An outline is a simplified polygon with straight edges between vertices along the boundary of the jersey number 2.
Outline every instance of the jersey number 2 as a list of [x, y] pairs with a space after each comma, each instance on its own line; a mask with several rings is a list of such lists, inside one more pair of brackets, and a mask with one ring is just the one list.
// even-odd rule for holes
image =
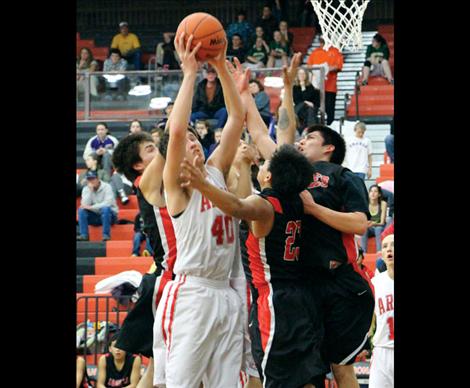
[[223, 216], [219, 215], [215, 219], [211, 229], [212, 234], [216, 239], [216, 244], [221, 246], [224, 242], [224, 228], [225, 232], [227, 243], [233, 243], [234, 239], [233, 221], [231, 216]]
[[297, 234], [301, 233], [300, 232], [301, 226], [301, 221], [289, 221], [286, 227], [285, 233], [289, 235], [286, 239], [285, 243], [284, 260], [288, 261], [292, 261], [297, 260], [298, 262], [299, 251], [299, 247], [296, 246], [292, 247], [295, 243]]

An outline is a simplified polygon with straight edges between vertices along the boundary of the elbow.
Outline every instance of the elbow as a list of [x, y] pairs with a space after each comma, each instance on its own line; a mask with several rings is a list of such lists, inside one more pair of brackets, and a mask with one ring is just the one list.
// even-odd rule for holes
[[365, 216], [360, 218], [362, 219], [358, 221], [354, 232], [355, 234], [364, 235], [366, 232], [368, 228], [367, 218]]

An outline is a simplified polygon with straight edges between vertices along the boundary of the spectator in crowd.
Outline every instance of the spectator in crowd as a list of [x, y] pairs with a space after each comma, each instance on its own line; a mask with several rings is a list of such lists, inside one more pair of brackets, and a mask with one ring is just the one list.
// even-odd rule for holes
[[262, 15], [258, 20], [257, 19], [256, 26], [260, 26], [263, 28], [265, 36], [272, 37], [274, 32], [278, 27], [279, 21], [274, 17], [272, 13], [272, 8], [268, 5], [263, 6]]
[[125, 351], [115, 347], [117, 335], [114, 335], [111, 340], [108, 353], [102, 355], [99, 359], [98, 365], [97, 388], [119, 387], [136, 388], [140, 379], [141, 357], [126, 353]]
[[85, 359], [82, 357], [77, 357], [76, 362], [76, 388], [87, 388], [89, 387], [87, 379], [86, 364]]
[[143, 241], [146, 241], [146, 246], [143, 252], [142, 251], [143, 256], [153, 256], [153, 252], [148, 238], [143, 231], [144, 229], [144, 221], [139, 211], [134, 220], [134, 228], [133, 247], [131, 256], [136, 257], [140, 256], [140, 246]]
[[138, 133], [143, 131], [144, 130], [142, 124], [138, 119], [135, 119], [131, 121], [129, 129], [129, 134]]
[[270, 110], [270, 100], [268, 95], [264, 92], [264, 88], [262, 84], [256, 79], [252, 79], [249, 83], [249, 90], [255, 100], [256, 106], [263, 120], [268, 127], [270, 123], [272, 118]]
[[215, 149], [219, 144], [221, 139], [222, 133], [222, 129], [224, 128], [218, 128], [214, 130], [214, 142], [209, 148], [209, 157]]
[[317, 33], [317, 34], [321, 34], [321, 28], [319, 24], [318, 19], [314, 11], [312, 4], [310, 0], [298, 0], [299, 3], [301, 3], [302, 11], [300, 19], [300, 27], [312, 27], [312, 26], [316, 29]]
[[304, 128], [318, 123], [317, 117], [318, 109], [320, 105], [320, 91], [312, 85], [309, 79], [309, 75], [305, 69], [300, 68], [297, 70], [297, 74], [293, 88], [293, 96], [295, 107], [295, 112], [300, 122], [298, 128], [300, 134]]
[[86, 162], [87, 157], [91, 154], [97, 154], [99, 163], [108, 175], [111, 176], [112, 168], [112, 163], [111, 158], [114, 148], [118, 144], [118, 140], [113, 136], [109, 134], [109, 129], [106, 123], [101, 122], [96, 125], [96, 131], [97, 135], [89, 139], [85, 147], [83, 158]]
[[174, 45], [174, 37], [175, 33], [169, 32], [163, 32], [163, 42], [158, 43], [156, 50], [156, 62], [158, 67], [162, 67], [166, 69], [175, 70], [180, 69], [179, 58]]
[[238, 33], [234, 33], [231, 39], [231, 44], [228, 46], [226, 55], [230, 61], [233, 57], [237, 57], [241, 63], [245, 62], [246, 56], [246, 49], [244, 48], [244, 44], [241, 37]]
[[[98, 61], [94, 60], [93, 55], [90, 49], [85, 47], [80, 50], [80, 56], [77, 60], [76, 67], [78, 71], [82, 72], [84, 71], [89, 72], [93, 72], [98, 71]], [[97, 87], [98, 85], [98, 80], [97, 76], [90, 76], [90, 93], [92, 97], [98, 97]], [[77, 74], [77, 89], [78, 93], [85, 93], [85, 84], [86, 80], [84, 75]]]
[[261, 37], [257, 37], [255, 43], [249, 50], [247, 53], [246, 60], [243, 65], [252, 69], [257, 69], [265, 67], [268, 57], [270, 50], [269, 46], [266, 43]]
[[82, 171], [78, 178], [77, 187], [77, 197], [81, 196], [82, 190], [87, 184], [87, 180], [86, 175], [88, 171], [95, 171], [98, 177], [101, 181], [109, 183], [111, 179], [108, 173], [99, 166], [98, 159], [98, 155], [94, 153], [90, 153], [85, 160], [87, 168], [86, 170]]
[[343, 56], [337, 48], [330, 46], [328, 50], [324, 49], [325, 42], [323, 38], [320, 38], [320, 47], [312, 51], [307, 61], [308, 66], [328, 64], [328, 72], [325, 81], [325, 109], [327, 117], [326, 122], [328, 126], [335, 120], [335, 109], [337, 89], [337, 73], [341, 71], [343, 67]]
[[358, 122], [355, 124], [354, 131], [355, 135], [346, 137], [346, 156], [343, 165], [348, 168], [354, 173], [362, 179], [365, 180], [367, 175], [368, 180], [372, 177], [372, 143], [370, 139], [364, 136], [366, 130], [366, 126], [364, 122]]
[[193, 122], [202, 119], [217, 119], [216, 128], [223, 128], [228, 116], [225, 104], [221, 83], [214, 68], [209, 67], [206, 72], [206, 77], [198, 83], [193, 100], [192, 107], [192, 113], [190, 119]]
[[80, 241], [89, 241], [89, 236], [88, 225], [103, 226], [103, 241], [111, 240], [111, 225], [117, 222], [118, 207], [110, 184], [101, 181], [95, 171], [89, 171], [86, 176], [88, 181], [82, 192], [81, 201], [81, 205], [78, 212], [80, 234], [76, 239]]
[[375, 236], [376, 244], [376, 251], [380, 253], [381, 247], [381, 233], [383, 232], [385, 225], [387, 210], [387, 202], [383, 200], [383, 195], [381, 187], [374, 183], [369, 189], [369, 211], [371, 215], [371, 219], [368, 222], [368, 228], [365, 234], [361, 238], [361, 242], [360, 244], [365, 253], [367, 253], [368, 238], [371, 236]]
[[269, 43], [270, 43], [272, 39], [272, 35], [268, 36], [264, 31], [263, 27], [258, 25], [255, 29], [255, 34], [252, 38], [251, 45], [253, 45], [256, 43], [256, 39], [261, 38], [263, 42], [263, 46], [268, 49], [267, 50], [269, 53]]
[[366, 57], [362, 71], [362, 85], [367, 85], [369, 76], [376, 76], [385, 77], [392, 85], [394, 82], [389, 62], [389, 57], [390, 55], [387, 43], [383, 36], [377, 33], [373, 36], [372, 44], [367, 46]]
[[292, 32], [288, 31], [288, 25], [287, 21], [283, 20], [279, 22], [279, 30], [285, 41], [291, 49], [293, 44], [294, 35]]
[[249, 43], [251, 38], [254, 33], [254, 28], [252, 24], [245, 19], [247, 19], [247, 15], [245, 10], [239, 10], [237, 14], [237, 21], [233, 23], [229, 24], [226, 31], [227, 39], [231, 39], [235, 34], [239, 35], [245, 45]]
[[161, 119], [156, 123], [156, 127], [160, 128], [164, 130], [170, 114], [173, 108], [174, 102], [170, 101], [165, 109], [165, 115], [167, 116]]
[[394, 121], [392, 121], [391, 124], [391, 130], [390, 134], [386, 136], [384, 140], [385, 144], [386, 151], [390, 159], [390, 163], [394, 163]]
[[[103, 71], [109, 73], [103, 76], [105, 80], [105, 86], [107, 91], [117, 89], [118, 93], [117, 98], [118, 100], [122, 100], [126, 99], [126, 90], [128, 82], [127, 78], [125, 77], [116, 80], [109, 77], [116, 77], [119, 73], [127, 70], [127, 61], [123, 58], [121, 56], [119, 49], [111, 49], [109, 58], [104, 61]], [[112, 97], [109, 93], [105, 95], [105, 100], [111, 100]]]
[[135, 70], [141, 70], [141, 45], [138, 37], [134, 34], [129, 32], [129, 27], [127, 22], [123, 21], [119, 23], [120, 33], [113, 37], [111, 45], [111, 49], [119, 49], [122, 56], [128, 63], [132, 64]]
[[158, 148], [160, 142], [163, 136], [164, 130], [164, 125], [163, 128], [158, 127], [154, 127], [150, 132], [151, 135], [154, 141], [157, 148]]
[[203, 148], [203, 149], [206, 161], [208, 159], [210, 146], [214, 143], [214, 139], [213, 134], [209, 127], [209, 123], [205, 120], [198, 120], [195, 124], [195, 128], [200, 137], [200, 142]]
[[284, 39], [279, 30], [275, 30], [273, 34], [273, 40], [270, 44], [270, 51], [269, 58], [267, 64], [267, 68], [276, 67], [288, 66], [288, 58], [290, 49], [287, 43]]

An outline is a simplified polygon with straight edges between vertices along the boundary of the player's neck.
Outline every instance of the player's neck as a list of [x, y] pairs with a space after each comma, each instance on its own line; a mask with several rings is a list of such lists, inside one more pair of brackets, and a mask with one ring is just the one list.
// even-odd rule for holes
[[390, 266], [387, 269], [388, 276], [393, 280], [394, 280], [394, 267]]

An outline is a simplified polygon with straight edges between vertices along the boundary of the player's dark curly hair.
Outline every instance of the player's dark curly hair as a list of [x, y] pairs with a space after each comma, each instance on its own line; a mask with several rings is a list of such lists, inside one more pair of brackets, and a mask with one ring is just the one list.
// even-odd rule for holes
[[272, 188], [279, 193], [288, 197], [291, 197], [297, 195], [309, 185], [312, 179], [313, 170], [311, 164], [306, 157], [296, 150], [295, 146], [285, 144], [275, 151], [271, 159], [268, 170], [272, 175]]
[[141, 173], [134, 169], [133, 165], [142, 161], [140, 154], [140, 145], [144, 142], [154, 142], [152, 136], [147, 132], [138, 132], [140, 133], [131, 134], [123, 138], [118, 144], [113, 153], [112, 160], [114, 167], [118, 172], [124, 174], [132, 183]]
[[324, 125], [318, 124], [310, 126], [305, 133], [319, 132], [324, 140], [322, 145], [332, 145], [335, 147], [333, 153], [332, 151], [330, 162], [341, 165], [344, 160], [346, 152], [346, 146], [345, 141], [341, 135], [337, 132], [330, 128]]
[[[159, 146], [158, 146], [160, 154], [166, 159], [167, 155], [167, 151], [169, 140], [169, 131], [167, 128], [164, 133], [160, 140]], [[199, 135], [196, 130], [192, 127], [188, 125], [187, 130], [194, 134], [198, 141], [201, 142], [201, 139]]]

